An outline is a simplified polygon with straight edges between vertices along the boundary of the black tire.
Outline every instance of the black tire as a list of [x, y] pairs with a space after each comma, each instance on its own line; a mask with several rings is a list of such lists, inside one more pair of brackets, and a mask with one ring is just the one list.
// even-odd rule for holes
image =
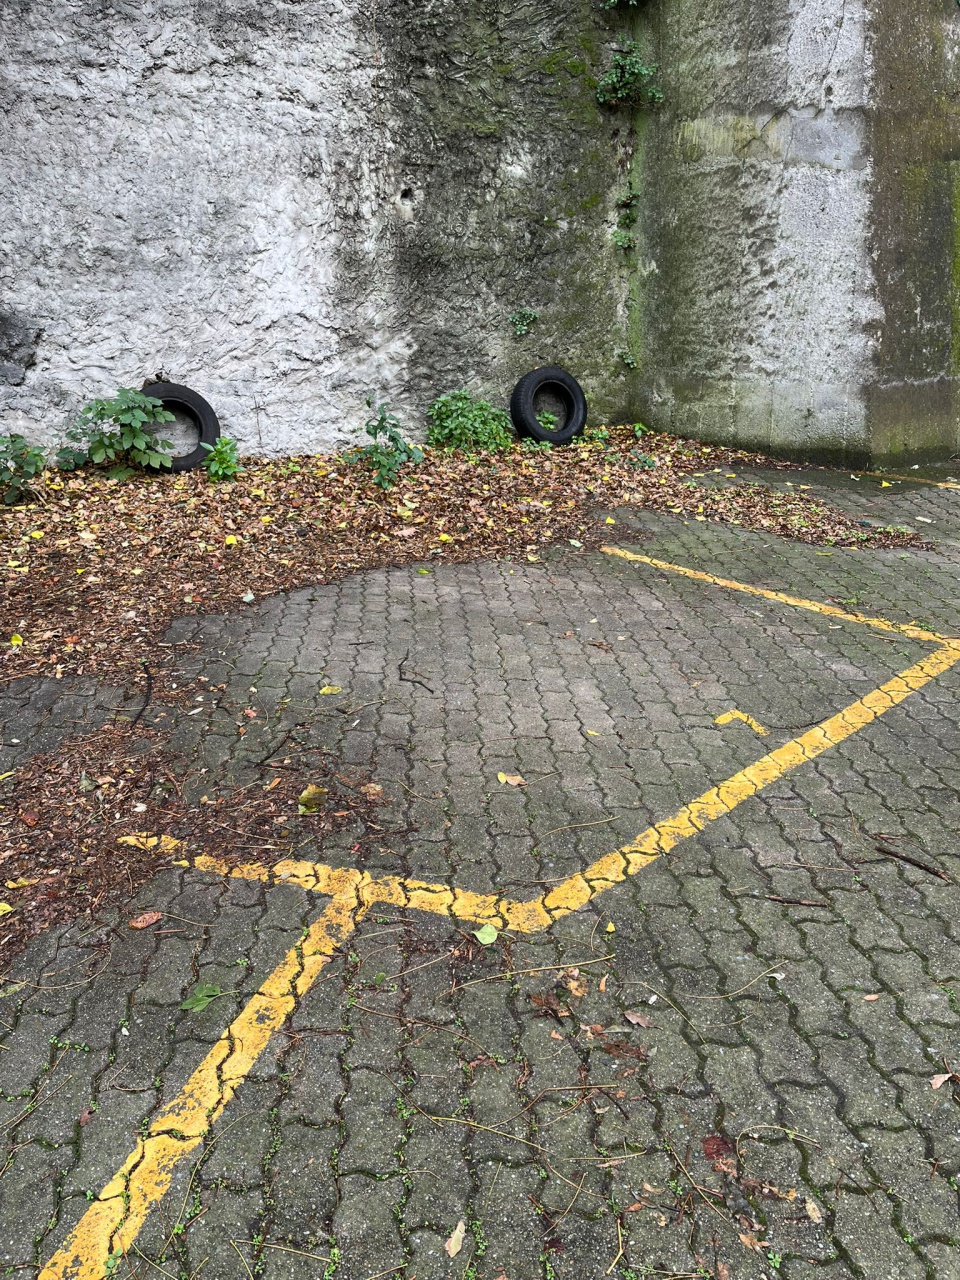
[[[516, 385], [510, 399], [510, 416], [519, 435], [555, 445], [566, 444], [583, 431], [586, 422], [587, 404], [583, 389], [574, 377], [562, 368], [555, 366], [546, 366], [524, 375]], [[562, 402], [567, 415], [561, 426], [554, 430], [545, 429], [538, 421], [535, 409], [535, 397], [542, 392], [550, 392]]]
[[220, 423], [211, 405], [199, 394], [186, 386], [165, 382], [145, 383], [141, 389], [144, 395], [160, 400], [165, 408], [182, 410], [195, 421], [199, 432], [199, 440], [196, 448], [188, 454], [173, 457], [169, 468], [165, 466], [156, 469], [161, 471], [184, 472], [202, 466], [208, 451], [202, 445], [213, 445], [220, 436]]

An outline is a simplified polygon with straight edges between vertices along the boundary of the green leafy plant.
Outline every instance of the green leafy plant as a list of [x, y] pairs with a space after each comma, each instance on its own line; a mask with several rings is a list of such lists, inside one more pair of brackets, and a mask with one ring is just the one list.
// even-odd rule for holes
[[399, 477], [400, 468], [407, 463], [418, 464], [423, 460], [423, 452], [417, 445], [412, 445], [403, 437], [399, 420], [391, 413], [387, 402], [377, 402], [372, 394], [366, 399], [367, 406], [375, 411], [376, 416], [366, 420], [365, 431], [371, 438], [372, 443], [357, 451], [353, 459], [370, 467], [374, 473], [374, 483], [384, 490], [394, 487]]
[[174, 414], [164, 408], [160, 400], [130, 388], [120, 388], [115, 397], [108, 399], [95, 399], [84, 407], [77, 423], [67, 434], [67, 441], [58, 453], [57, 464], [62, 470], [73, 470], [89, 462], [99, 466], [105, 463], [133, 464], [145, 467], [170, 467], [172, 442], [158, 438], [152, 428], [161, 423], [174, 421]]
[[622, 361], [628, 368], [633, 369], [637, 368], [638, 362], [635, 356], [628, 349], [622, 349], [616, 353]]
[[614, 54], [610, 69], [599, 80], [597, 86], [597, 100], [600, 105], [612, 108], [627, 106], [651, 109], [661, 106], [664, 97], [658, 78], [659, 68], [657, 64], [647, 63], [640, 45], [632, 41], [625, 45]]
[[207, 452], [202, 464], [211, 482], [217, 483], [228, 480], [234, 480], [244, 469], [240, 464], [237, 444], [233, 439], [220, 435], [213, 445], [201, 444]]
[[602, 425], [596, 425], [585, 428], [580, 438], [579, 443], [583, 445], [597, 444], [606, 450], [610, 437], [610, 432], [608, 428]]
[[629, 230], [618, 228], [611, 233], [611, 238], [615, 246], [625, 251], [629, 251], [635, 247], [635, 239]]
[[26, 500], [34, 494], [32, 481], [43, 471], [45, 464], [45, 454], [41, 448], [29, 445], [21, 434], [14, 434], [0, 437], [0, 499], [9, 506]]
[[510, 420], [506, 412], [493, 406], [486, 400], [476, 399], [463, 389], [438, 397], [429, 407], [426, 414], [428, 422], [427, 444], [434, 447], [472, 451], [498, 451], [507, 448], [513, 441]]
[[527, 307], [520, 307], [508, 316], [508, 321], [512, 327], [516, 337], [521, 337], [527, 334], [534, 323], [540, 318], [538, 313]]
[[555, 432], [560, 426], [560, 422], [557, 416], [550, 412], [546, 411], [537, 415], [537, 421], [541, 428], [545, 431]]

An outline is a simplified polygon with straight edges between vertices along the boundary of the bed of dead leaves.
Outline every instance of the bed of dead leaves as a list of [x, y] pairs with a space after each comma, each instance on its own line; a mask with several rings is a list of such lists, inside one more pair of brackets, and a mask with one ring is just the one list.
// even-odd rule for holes
[[610, 429], [609, 438], [543, 452], [515, 446], [505, 453], [474, 455], [427, 450], [424, 464], [406, 469], [397, 487], [381, 492], [368, 469], [339, 454], [246, 463], [237, 482], [211, 485], [202, 471], [178, 475], [140, 475], [122, 482], [98, 472], [46, 473], [35, 504], [0, 511], [0, 561], [6, 585], [0, 609], [0, 681], [27, 675], [89, 674], [118, 684], [139, 682], [167, 625], [178, 615], [236, 610], [264, 595], [345, 576], [359, 570], [407, 563], [434, 564], [501, 555], [535, 562], [549, 546], [593, 546], [609, 534], [598, 512], [626, 504], [703, 521], [718, 520], [812, 543], [845, 546], [925, 546], [914, 533], [870, 527], [803, 491], [789, 492], [736, 482], [738, 470], [747, 465], [777, 465], [762, 457], [651, 433], [638, 440], [630, 427]]
[[[103, 926], [158, 870], [201, 852], [233, 865], [254, 861], [271, 865], [285, 857], [316, 857], [329, 834], [349, 831], [356, 842], [351, 857], [362, 860], [364, 850], [383, 848], [382, 789], [359, 772], [336, 772], [320, 753], [267, 759], [246, 786], [192, 803], [181, 794], [177, 760], [167, 749], [165, 733], [118, 718], [114, 725], [68, 740], [54, 753], [36, 755], [0, 783], [0, 974], [31, 939], [51, 926], [80, 921], [94, 947], [104, 940]], [[145, 923], [176, 931], [182, 925], [156, 916]]]

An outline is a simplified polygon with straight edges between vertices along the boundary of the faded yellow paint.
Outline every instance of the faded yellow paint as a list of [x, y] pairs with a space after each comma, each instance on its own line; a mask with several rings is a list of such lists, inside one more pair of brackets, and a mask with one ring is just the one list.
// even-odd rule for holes
[[885, 480], [903, 481], [916, 484], [922, 484], [948, 490], [960, 490], [960, 483], [948, 481], [938, 481], [926, 478], [888, 473], [862, 472], [858, 475]]
[[611, 547], [604, 551], [699, 580], [937, 644], [939, 648], [849, 706], [710, 789], [667, 818], [647, 828], [628, 844], [607, 854], [538, 898], [525, 902], [394, 876], [374, 878], [367, 872], [287, 859], [271, 867], [254, 862], [236, 867], [202, 854], [193, 861], [198, 870], [277, 886], [293, 885], [333, 899], [298, 945], [291, 949], [202, 1061], [179, 1094], [165, 1107], [41, 1273], [37, 1280], [104, 1280], [110, 1258], [119, 1258], [130, 1248], [152, 1207], [164, 1196], [177, 1165], [202, 1142], [269, 1042], [373, 903], [385, 903], [528, 933], [539, 932], [643, 868], [794, 769], [817, 758], [881, 716], [960, 661], [960, 641], [948, 641], [927, 632], [738, 583]]
[[[104, 1280], [110, 1257], [119, 1258], [132, 1246], [150, 1210], [167, 1191], [178, 1163], [199, 1145], [267, 1045], [272, 1034], [280, 1028], [342, 942], [354, 930], [364, 911], [354, 894], [333, 899], [299, 944], [290, 950], [192, 1074], [180, 1093], [162, 1110], [133, 1151], [40, 1274], [46, 1280]], [[260, 879], [266, 869], [253, 864], [235, 870], [243, 878]]]
[[844, 610], [835, 606], [792, 596], [779, 592], [741, 583], [704, 572], [610, 546], [600, 548], [606, 554], [647, 565], [696, 580], [846, 621], [868, 626], [889, 633], [897, 633], [919, 641], [938, 644], [947, 643], [950, 638], [906, 624], [896, 623], [880, 618]]
[[718, 725], [725, 725], [734, 721], [740, 721], [746, 724], [754, 730], [759, 736], [767, 736], [769, 731], [750, 715], [735, 709], [716, 717], [714, 723]]

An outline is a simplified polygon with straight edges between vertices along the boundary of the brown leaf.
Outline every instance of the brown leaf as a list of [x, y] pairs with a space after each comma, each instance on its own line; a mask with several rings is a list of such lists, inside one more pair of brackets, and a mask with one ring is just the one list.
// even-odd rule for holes
[[863, 1002], [877, 1002], [881, 997], [877, 994], [871, 994], [863, 997]]
[[707, 1159], [712, 1161], [735, 1153], [735, 1144], [729, 1140], [725, 1135], [711, 1134], [702, 1139], [702, 1148]]
[[32, 829], [36, 826], [39, 819], [37, 814], [32, 812], [22, 812], [19, 816], [20, 820], [28, 827]]
[[499, 772], [497, 776], [500, 782], [516, 787], [522, 786], [526, 786], [526, 781], [521, 775], [515, 774], [507, 774], [503, 772]]
[[650, 1028], [653, 1024], [652, 1019], [645, 1015], [634, 1011], [626, 1011], [624, 1014], [624, 1019], [633, 1025], [645, 1028]]
[[571, 1016], [569, 1011], [563, 1007], [556, 995], [552, 992], [541, 993], [535, 993], [530, 996], [531, 1001], [541, 1012], [538, 1016], [553, 1016], [557, 1018], [567, 1018]]
[[645, 1061], [647, 1055], [647, 1046], [634, 1045], [624, 1041], [608, 1041], [602, 1045], [603, 1051], [615, 1057], [630, 1057]]
[[132, 919], [128, 923], [128, 927], [137, 930], [145, 929], [161, 920], [164, 917], [160, 911], [152, 910], [143, 913]]
[[464, 1241], [466, 1227], [465, 1222], [461, 1220], [454, 1229], [450, 1236], [446, 1241], [444, 1247], [446, 1252], [451, 1258], [456, 1256], [461, 1251]]
[[729, 1280], [730, 1276], [730, 1268], [728, 1263], [717, 1261], [715, 1269], [715, 1280]]
[[804, 1201], [805, 1210], [810, 1221], [816, 1224], [821, 1224], [823, 1221], [823, 1214], [816, 1202], [809, 1198]]
[[604, 974], [600, 980], [598, 987], [600, 993], [605, 993], [607, 988], [608, 975]]
[[88, 1122], [95, 1113], [94, 1109], [88, 1105], [81, 1112], [78, 1118], [81, 1127], [85, 1127]]
[[934, 1075], [931, 1079], [931, 1086], [934, 1090], [938, 1090], [944, 1084], [950, 1080], [956, 1078], [960, 1081], [960, 1077], [956, 1077], [954, 1073], [949, 1072]]

